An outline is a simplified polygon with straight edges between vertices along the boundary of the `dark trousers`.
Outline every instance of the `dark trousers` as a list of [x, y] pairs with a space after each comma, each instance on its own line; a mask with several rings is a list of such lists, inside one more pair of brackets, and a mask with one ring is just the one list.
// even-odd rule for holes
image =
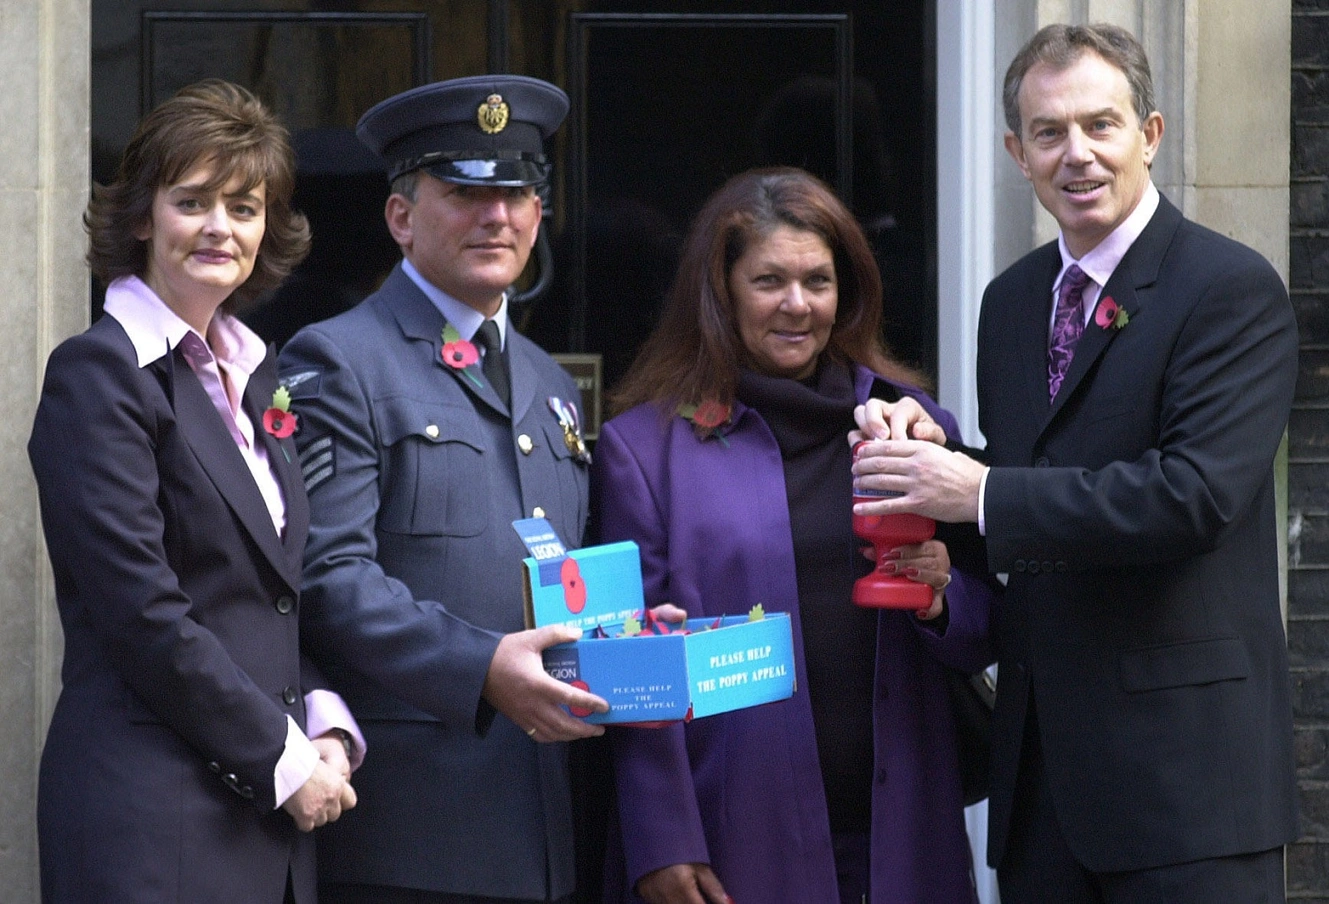
[[1046, 775], [1031, 694], [1009, 838], [1003, 862], [997, 867], [1001, 904], [1217, 904], [1281, 904], [1285, 901], [1283, 848], [1267, 851], [1124, 872], [1099, 873], [1089, 871], [1072, 855], [1057, 819]]
[[455, 895], [429, 891], [360, 884], [321, 884], [319, 888], [319, 904], [566, 904], [571, 899], [563, 898], [553, 902], [535, 901], [527, 902], [515, 899], [465, 895]]
[[840, 899], [840, 904], [865, 904], [870, 895], [870, 836], [868, 832], [858, 833], [832, 833], [832, 840]]

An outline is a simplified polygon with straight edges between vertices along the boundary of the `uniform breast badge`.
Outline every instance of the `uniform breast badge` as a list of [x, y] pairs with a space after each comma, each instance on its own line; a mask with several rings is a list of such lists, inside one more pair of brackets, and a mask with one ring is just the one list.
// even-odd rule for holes
[[561, 401], [558, 397], [548, 397], [548, 405], [558, 419], [563, 432], [564, 440], [570, 454], [582, 463], [590, 464], [591, 456], [582, 437], [577, 408], [574, 403]]

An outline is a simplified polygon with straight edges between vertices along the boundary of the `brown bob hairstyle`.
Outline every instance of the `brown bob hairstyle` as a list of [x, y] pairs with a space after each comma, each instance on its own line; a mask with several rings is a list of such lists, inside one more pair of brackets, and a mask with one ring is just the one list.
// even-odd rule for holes
[[277, 286], [308, 253], [311, 233], [305, 216], [291, 209], [295, 167], [287, 131], [276, 118], [248, 89], [219, 79], [208, 79], [185, 87], [146, 116], [138, 126], [123, 155], [114, 182], [95, 186], [83, 220], [90, 240], [86, 260], [94, 275], [105, 284], [124, 276], [146, 277], [149, 243], [135, 238], [136, 229], [149, 222], [157, 189], [176, 183], [198, 164], [216, 164], [205, 189], [213, 192], [239, 174], [245, 191], [265, 185], [265, 229], [253, 273], [223, 305], [231, 311]]
[[796, 168], [753, 169], [731, 178], [709, 198], [695, 219], [683, 247], [680, 263], [659, 322], [609, 401], [614, 414], [645, 402], [655, 402], [668, 412], [680, 403], [698, 403], [707, 398], [731, 405], [741, 369], [751, 361], [739, 334], [729, 276], [733, 266], [754, 242], [762, 241], [781, 225], [818, 234], [832, 252], [837, 282], [836, 318], [823, 356], [835, 362], [861, 364], [886, 377], [919, 387], [922, 377], [891, 358], [881, 338], [882, 284], [872, 250], [858, 222], [828, 186], [810, 173]]

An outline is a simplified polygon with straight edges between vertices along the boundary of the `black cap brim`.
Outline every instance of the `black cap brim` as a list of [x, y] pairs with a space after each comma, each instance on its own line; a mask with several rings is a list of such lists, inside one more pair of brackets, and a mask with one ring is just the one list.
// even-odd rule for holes
[[456, 184], [482, 186], [517, 187], [535, 185], [545, 180], [549, 169], [548, 165], [529, 160], [462, 159], [437, 161], [421, 168], [439, 180]]

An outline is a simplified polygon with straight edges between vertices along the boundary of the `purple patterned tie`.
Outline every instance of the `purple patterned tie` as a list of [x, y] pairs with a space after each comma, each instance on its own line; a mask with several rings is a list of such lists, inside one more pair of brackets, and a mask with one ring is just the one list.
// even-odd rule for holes
[[1078, 265], [1072, 264], [1067, 270], [1060, 285], [1048, 351], [1048, 376], [1049, 400], [1054, 400], [1069, 366], [1076, 346], [1083, 332], [1084, 322], [1082, 307], [1083, 290], [1091, 280]]

